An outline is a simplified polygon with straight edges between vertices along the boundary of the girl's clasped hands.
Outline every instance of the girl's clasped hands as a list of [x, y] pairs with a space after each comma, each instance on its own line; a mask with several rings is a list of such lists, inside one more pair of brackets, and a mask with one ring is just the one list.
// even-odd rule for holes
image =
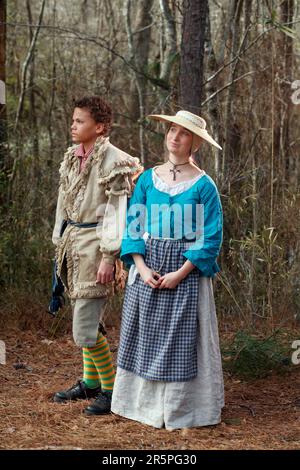
[[162, 276], [157, 272], [152, 270], [146, 266], [145, 266], [139, 270], [139, 272], [145, 284], [146, 284], [153, 288], [164, 289], [162, 288], [172, 289], [176, 288], [180, 281], [185, 277], [180, 270], [173, 272], [168, 273]]

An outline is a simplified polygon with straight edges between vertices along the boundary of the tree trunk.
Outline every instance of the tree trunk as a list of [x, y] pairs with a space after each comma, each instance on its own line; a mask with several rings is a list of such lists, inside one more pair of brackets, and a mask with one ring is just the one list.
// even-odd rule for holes
[[[38, 165], [39, 151], [38, 127], [37, 122], [37, 118], [35, 98], [35, 50], [32, 55], [32, 59], [29, 68], [29, 78], [28, 82], [29, 90], [29, 104], [30, 102], [29, 116], [32, 128], [32, 136], [34, 163], [34, 179], [38, 178], [39, 176], [37, 172]], [[28, 22], [30, 26], [33, 22], [30, 0], [26, 0], [26, 5], [28, 16]], [[33, 27], [29, 26], [29, 43], [31, 44], [33, 38]]]
[[206, 28], [208, 16], [208, 4], [207, 0], [183, 0], [183, 24], [182, 31], [181, 54], [180, 79], [180, 103], [181, 107], [194, 113], [199, 114], [203, 95], [202, 84], [204, 81], [204, 72], [203, 68], [204, 62], [204, 47], [206, 35]]
[[33, 35], [31, 43], [26, 57], [22, 67], [21, 89], [16, 117], [15, 124], [15, 131], [17, 130], [19, 121], [22, 111], [26, 92], [27, 78], [27, 74], [28, 68], [32, 60], [36, 45], [43, 17], [46, 0], [43, 0], [40, 11], [39, 15], [38, 24]]
[[176, 24], [174, 15], [170, 7], [168, 0], [159, 0], [159, 2], [161, 13], [161, 29], [160, 34], [161, 38], [160, 43], [160, 70], [159, 79], [166, 84], [166, 89], [158, 86], [159, 104], [159, 112], [164, 113], [166, 104], [170, 96], [170, 81], [172, 69], [178, 54], [176, 36]]
[[[282, 81], [283, 80], [282, 102], [284, 107], [283, 114], [284, 112], [283, 121], [283, 127], [281, 139], [280, 152], [282, 158], [283, 174], [286, 184], [289, 184], [290, 176], [290, 168], [293, 164], [289, 143], [290, 137], [291, 112], [292, 104], [290, 97], [290, 84], [293, 80], [293, 38], [285, 34], [283, 36], [283, 71]], [[289, 23], [293, 21], [294, 9], [294, 0], [284, 0], [281, 4], [281, 21], [284, 23]]]
[[6, 52], [6, 0], [0, 0], [0, 171], [5, 167], [5, 158], [7, 150], [6, 151], [5, 144], [7, 139], [6, 128], [6, 108], [5, 103], [6, 101], [5, 90], [6, 72], [5, 74]]
[[[54, 138], [52, 126], [52, 116], [55, 104], [56, 86], [56, 41], [55, 43], [56, 33], [54, 28], [52, 35], [52, 42], [51, 46], [52, 50], [51, 56], [52, 64], [52, 81], [50, 97], [50, 101], [48, 117], [48, 125], [47, 125], [49, 137], [50, 146], [49, 151], [49, 156], [47, 161], [47, 165], [50, 175], [50, 179], [52, 183], [52, 181], [54, 176], [53, 171], [54, 165], [53, 158], [55, 147], [54, 142]], [[54, 0], [52, 13], [53, 17], [53, 27], [55, 28], [56, 24], [57, 9], [56, 0]]]
[[[223, 154], [222, 169], [222, 174], [227, 180], [229, 194], [230, 192], [230, 178], [229, 176], [232, 170], [231, 165], [234, 162], [239, 150], [239, 143], [240, 137], [238, 128], [234, 118], [234, 108], [235, 84], [233, 82], [236, 76], [239, 59], [238, 57], [230, 66], [229, 78], [228, 82], [233, 84], [229, 88], [226, 101], [225, 117], [224, 121], [225, 133], [225, 142]], [[240, 24], [241, 16], [242, 12], [243, 0], [231, 0], [231, 8], [229, 20], [230, 28], [230, 35], [229, 39], [230, 55], [231, 60], [237, 56], [240, 44], [241, 29]]]
[[130, 102], [130, 117], [135, 120], [139, 120], [139, 132], [140, 152], [141, 162], [145, 165], [146, 151], [145, 153], [144, 131], [143, 122], [146, 112], [146, 92], [147, 82], [143, 74], [146, 70], [148, 63], [150, 44], [151, 27], [152, 19], [150, 12], [153, 4], [153, 0], [139, 0], [136, 6], [137, 10], [136, 12], [135, 31], [132, 30], [131, 17], [131, 10], [132, 0], [124, 0], [124, 12], [130, 57], [135, 69], [135, 86], [138, 100], [133, 93], [133, 98]]
[[[222, 118], [220, 108], [218, 105], [218, 99], [216, 98], [209, 101], [208, 104], [209, 114], [211, 118], [210, 128], [217, 142], [221, 142], [221, 128], [220, 123]], [[207, 47], [208, 51], [207, 56], [208, 56], [207, 65], [209, 75], [214, 73], [219, 68], [214, 49], [213, 44], [210, 23], [210, 10], [208, 10], [207, 27]], [[221, 152], [215, 150], [214, 155], [214, 167], [215, 177], [217, 185], [221, 185], [220, 158]], [[218, 87], [218, 80], [211, 80], [208, 84], [206, 90], [209, 96], [216, 92]]]

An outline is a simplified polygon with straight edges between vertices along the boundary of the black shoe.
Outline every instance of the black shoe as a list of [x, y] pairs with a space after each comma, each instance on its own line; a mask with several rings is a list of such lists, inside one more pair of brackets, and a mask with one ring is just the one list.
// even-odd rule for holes
[[82, 399], [87, 399], [96, 397], [101, 391], [101, 386], [94, 388], [88, 388], [85, 384], [83, 380], [79, 380], [75, 385], [64, 391], [60, 391], [56, 393], [53, 398], [53, 402], [62, 403], [68, 401], [72, 401]]
[[85, 414], [90, 415], [99, 415], [106, 414], [110, 413], [111, 409], [112, 391], [103, 391], [98, 394], [98, 395], [94, 402], [89, 405], [84, 411]]

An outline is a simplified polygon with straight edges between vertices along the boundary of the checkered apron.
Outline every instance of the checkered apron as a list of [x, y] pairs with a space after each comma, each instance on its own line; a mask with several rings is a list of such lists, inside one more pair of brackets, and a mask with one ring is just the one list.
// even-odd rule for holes
[[[188, 381], [197, 376], [197, 329], [199, 273], [195, 268], [186, 278], [179, 283], [175, 289], [154, 289], [144, 283], [138, 273], [134, 283], [126, 287], [122, 316], [122, 320], [119, 351], [118, 356], [118, 366], [137, 375], [149, 380], [170, 381]], [[175, 271], [181, 267], [186, 260], [182, 255], [192, 243], [184, 240], [147, 238], [146, 243], [145, 263], [149, 267], [156, 271], [163, 265], [160, 271], [161, 275]], [[151, 258], [150, 255], [150, 243], [151, 245]]]

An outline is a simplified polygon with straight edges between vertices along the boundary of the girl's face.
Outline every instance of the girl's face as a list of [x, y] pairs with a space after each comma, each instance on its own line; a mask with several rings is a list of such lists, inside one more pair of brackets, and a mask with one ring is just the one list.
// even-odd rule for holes
[[95, 141], [98, 136], [102, 134], [103, 128], [103, 124], [97, 123], [95, 121], [92, 117], [88, 109], [84, 108], [75, 108], [74, 110], [71, 128], [72, 140], [75, 143], [89, 143]]
[[169, 152], [176, 156], [181, 157], [185, 157], [190, 156], [192, 147], [193, 139], [193, 134], [182, 126], [172, 123], [170, 128], [167, 134], [166, 141], [167, 148]]

